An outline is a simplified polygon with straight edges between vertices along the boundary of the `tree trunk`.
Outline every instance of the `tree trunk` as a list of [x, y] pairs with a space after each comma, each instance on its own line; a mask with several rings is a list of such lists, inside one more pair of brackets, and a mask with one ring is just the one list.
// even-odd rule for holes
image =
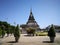
[[55, 37], [50, 37], [50, 42], [52, 42], [53, 44]]
[[15, 42], [18, 42], [19, 38], [20, 37], [15, 37]]

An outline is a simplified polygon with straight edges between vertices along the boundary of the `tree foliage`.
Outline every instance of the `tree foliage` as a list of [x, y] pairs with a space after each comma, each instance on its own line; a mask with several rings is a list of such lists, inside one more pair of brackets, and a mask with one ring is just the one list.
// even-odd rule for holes
[[2, 29], [0, 27], [0, 37], [2, 34]]
[[34, 28], [28, 28], [27, 30], [27, 34], [33, 34], [34, 36], [35, 30]]
[[20, 35], [19, 26], [18, 24], [15, 28], [14, 33], [15, 41], [18, 42]]
[[52, 24], [48, 32], [48, 36], [51, 37], [55, 37], [56, 36], [55, 31], [53, 24]]
[[[1, 27], [0, 31], [1, 29], [2, 31], [1, 30], [0, 33], [4, 31], [5, 33], [9, 34], [13, 34], [14, 32], [14, 30], [15, 26], [11, 25], [8, 23], [4, 21], [0, 21], [0, 29]], [[4, 30], [3, 27], [2, 26], [4, 26]]]

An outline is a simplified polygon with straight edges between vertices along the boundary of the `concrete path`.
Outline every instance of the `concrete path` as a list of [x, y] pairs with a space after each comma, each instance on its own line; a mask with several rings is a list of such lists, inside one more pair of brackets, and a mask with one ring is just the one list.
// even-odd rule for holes
[[48, 43], [49, 41], [49, 37], [47, 36], [26, 36], [26, 34], [21, 34], [21, 36], [18, 43], [14, 43], [15, 40], [13, 35], [8, 37], [0, 38], [0, 45], [60, 45], [60, 34], [58, 32], [56, 35], [55, 42], [53, 43]]

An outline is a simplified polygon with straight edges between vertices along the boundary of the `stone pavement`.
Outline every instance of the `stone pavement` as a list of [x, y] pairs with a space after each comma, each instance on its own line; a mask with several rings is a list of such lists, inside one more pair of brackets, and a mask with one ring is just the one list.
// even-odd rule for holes
[[56, 35], [55, 42], [53, 43], [48, 43], [49, 41], [49, 37], [47, 36], [26, 36], [26, 34], [21, 34], [21, 36], [18, 43], [14, 43], [15, 40], [13, 35], [8, 37], [0, 38], [0, 45], [60, 45], [60, 34], [57, 33]]

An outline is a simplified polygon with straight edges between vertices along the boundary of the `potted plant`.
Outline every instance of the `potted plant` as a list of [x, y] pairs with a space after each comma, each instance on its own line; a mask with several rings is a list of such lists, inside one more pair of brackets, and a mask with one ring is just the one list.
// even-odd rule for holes
[[48, 36], [50, 37], [50, 42], [54, 42], [55, 37], [56, 35], [55, 30], [53, 24], [52, 24], [48, 32]]
[[15, 42], [18, 42], [20, 35], [19, 28], [18, 24], [17, 27], [16, 27], [14, 32]]

